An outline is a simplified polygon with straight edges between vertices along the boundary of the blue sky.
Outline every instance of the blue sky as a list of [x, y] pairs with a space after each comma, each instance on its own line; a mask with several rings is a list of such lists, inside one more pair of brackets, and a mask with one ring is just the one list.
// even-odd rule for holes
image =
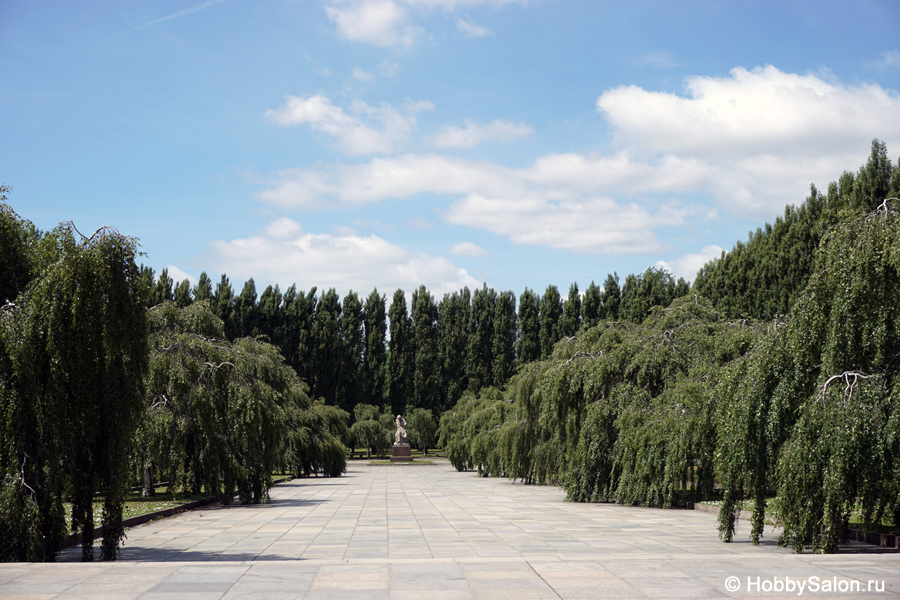
[[146, 264], [194, 279], [205, 269], [216, 281], [224, 271], [238, 287], [252, 275], [260, 288], [268, 284], [388, 292], [424, 285], [438, 295], [469, 285], [516, 291], [603, 281], [613, 270], [623, 276], [659, 264], [690, 280], [702, 263], [806, 196], [811, 181], [821, 187], [865, 162], [873, 136], [885, 140], [892, 157], [900, 156], [900, 2], [620, 2], [541, 0], [256, 0], [70, 2], [0, 2], [0, 181], [13, 187], [10, 204], [44, 230], [69, 219], [85, 234], [105, 224], [140, 239]]

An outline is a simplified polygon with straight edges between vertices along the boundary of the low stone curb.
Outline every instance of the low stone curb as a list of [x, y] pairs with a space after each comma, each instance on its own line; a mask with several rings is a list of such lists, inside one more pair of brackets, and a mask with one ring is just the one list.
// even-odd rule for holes
[[[197, 500], [189, 502], [176, 506], [131, 517], [123, 520], [123, 527], [128, 528], [138, 526], [157, 519], [166, 518], [188, 511], [208, 505], [221, 502], [221, 497], [216, 496]], [[69, 535], [61, 548], [66, 548], [81, 545], [82, 541], [82, 532], [77, 532]], [[99, 526], [94, 528], [94, 540], [103, 538], [103, 527]], [[273, 481], [273, 486], [294, 479], [289, 476], [280, 478]]]
[[[860, 542], [890, 549], [900, 549], [900, 535], [876, 532], [850, 528], [845, 528], [844, 533], [845, 540]], [[721, 507], [701, 504], [693, 504], [693, 510], [717, 515]], [[752, 517], [752, 511], [740, 511], [737, 518], [741, 520], [749, 521]]]

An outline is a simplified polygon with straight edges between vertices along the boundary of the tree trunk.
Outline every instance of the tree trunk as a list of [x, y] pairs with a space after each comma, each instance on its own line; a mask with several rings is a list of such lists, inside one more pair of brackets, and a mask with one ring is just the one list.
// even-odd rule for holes
[[153, 474], [153, 468], [152, 463], [147, 462], [144, 466], [143, 477], [142, 497], [155, 497], [155, 488]]

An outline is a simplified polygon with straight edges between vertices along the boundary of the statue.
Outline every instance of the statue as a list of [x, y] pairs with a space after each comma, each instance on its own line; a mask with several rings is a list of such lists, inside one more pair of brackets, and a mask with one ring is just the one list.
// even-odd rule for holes
[[395, 435], [395, 445], [408, 445], [407, 432], [407, 422], [401, 415], [397, 415], [395, 421], [397, 428]]

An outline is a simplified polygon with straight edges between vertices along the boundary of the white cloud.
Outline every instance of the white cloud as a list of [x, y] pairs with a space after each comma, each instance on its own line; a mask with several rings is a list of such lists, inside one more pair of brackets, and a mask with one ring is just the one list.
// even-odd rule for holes
[[337, 147], [347, 154], [359, 155], [391, 152], [407, 140], [416, 122], [415, 113], [434, 106], [428, 102], [410, 102], [401, 107], [403, 112], [387, 104], [374, 108], [362, 102], [355, 102], [349, 106], [350, 114], [332, 103], [330, 99], [320, 94], [305, 97], [288, 96], [285, 104], [276, 110], [266, 110], [266, 118], [279, 125], [286, 126], [307, 123], [311, 128], [334, 138]]
[[175, 285], [177, 285], [185, 279], [188, 279], [192, 287], [198, 283], [198, 279], [187, 273], [181, 269], [174, 265], [167, 265], [168, 277], [172, 279]]
[[393, 0], [340, 0], [325, 6], [326, 15], [335, 23], [339, 36], [350, 41], [368, 43], [382, 47], [408, 47], [422, 34], [420, 29], [408, 23], [408, 17], [406, 9]]
[[469, 148], [486, 141], [508, 142], [524, 138], [533, 134], [534, 130], [530, 125], [523, 123], [515, 123], [499, 119], [486, 124], [475, 123], [467, 120], [464, 128], [453, 126], [447, 126], [433, 137], [435, 145], [440, 148]]
[[669, 93], [647, 91], [634, 85], [618, 87], [602, 94], [597, 101], [598, 109], [616, 130], [616, 139], [630, 147], [642, 147], [656, 152], [683, 153], [707, 157], [725, 154], [744, 157], [761, 154], [820, 154], [824, 152], [844, 152], [848, 144], [864, 140], [866, 144], [876, 135], [900, 135], [900, 96], [871, 84], [849, 87], [829, 83], [815, 75], [800, 75], [782, 72], [771, 65], [749, 71], [740, 67], [732, 69], [728, 78], [692, 77], [686, 81], [687, 98]]
[[487, 252], [479, 246], [471, 242], [464, 242], [456, 243], [451, 246], [450, 253], [456, 256], [465, 256], [475, 258], [479, 258], [487, 255]]
[[578, 253], [647, 253], [659, 251], [661, 246], [653, 230], [663, 225], [679, 225], [683, 219], [683, 212], [666, 208], [653, 215], [637, 204], [621, 205], [609, 198], [596, 198], [561, 201], [515, 197], [489, 198], [473, 194], [453, 204], [445, 217], [449, 223], [482, 228], [508, 237], [513, 243], [546, 246]]
[[575, 199], [585, 194], [610, 193], [643, 193], [689, 191], [703, 183], [708, 175], [703, 165], [696, 161], [667, 157], [657, 162], [639, 161], [626, 152], [605, 156], [589, 156], [575, 153], [546, 155], [525, 168], [515, 169], [484, 161], [475, 161], [435, 154], [410, 154], [372, 159], [367, 163], [356, 165], [333, 165], [321, 167], [290, 169], [279, 172], [271, 187], [260, 194], [264, 201], [286, 208], [365, 204], [390, 199], [404, 199], [424, 192], [460, 196], [476, 194], [494, 198], [519, 196], [545, 199]]
[[369, 82], [374, 81], [375, 78], [374, 74], [368, 72], [358, 67], [353, 67], [351, 70], [351, 75], [355, 78], [361, 81], [365, 82]]
[[[677, 224], [685, 215], [721, 211], [761, 220], [781, 213], [786, 204], [801, 203], [811, 181], [822, 187], [844, 170], [865, 161], [873, 137], [882, 138], [889, 147], [900, 148], [900, 95], [875, 85], [848, 86], [813, 75], [795, 75], [770, 66], [751, 70], [736, 68], [725, 78], [694, 77], [687, 80], [685, 96], [628, 86], [612, 89], [599, 96], [596, 108], [611, 123], [619, 150], [610, 154], [551, 153], [519, 168], [437, 154], [407, 154], [375, 158], [357, 165], [333, 164], [279, 171], [260, 196], [264, 201], [287, 208], [351, 206], [431, 193], [450, 197], [453, 204], [444, 216], [450, 222], [486, 229], [521, 244], [537, 244], [579, 252], [657, 252], [661, 246], [654, 233], [657, 228]], [[445, 129], [434, 141], [446, 147], [465, 147], [504, 132], [495, 123]], [[697, 201], [713, 204], [685, 210], [685, 200]], [[524, 125], [508, 124], [506, 132], [524, 133]]]
[[493, 33], [490, 29], [474, 22], [469, 15], [465, 15], [465, 17], [456, 19], [456, 25], [458, 30], [465, 35], [478, 38], [487, 36]]
[[750, 70], [735, 67], [727, 78], [693, 77], [686, 80], [686, 96], [645, 90], [636, 86], [623, 86], [604, 92], [599, 98], [596, 106], [614, 128], [617, 143], [637, 154], [698, 162], [710, 175], [699, 190], [714, 194], [720, 203], [734, 210], [751, 211], [754, 216], [769, 218], [786, 204], [801, 202], [811, 181], [824, 185], [866, 155], [873, 136], [884, 139], [890, 148], [900, 146], [900, 95], [872, 84], [845, 86], [813, 74], [801, 75], [783, 72], [771, 65]]
[[265, 235], [211, 243], [209, 260], [217, 271], [227, 273], [235, 280], [252, 276], [262, 281], [278, 282], [284, 288], [295, 282], [301, 290], [315, 285], [322, 289], [334, 287], [342, 294], [352, 289], [363, 293], [375, 287], [385, 293], [398, 288], [410, 291], [423, 284], [433, 293], [439, 296], [465, 286], [476, 287], [479, 283], [445, 257], [423, 254], [414, 254], [401, 247], [375, 235], [361, 236], [348, 232], [332, 234], [304, 233], [299, 223], [283, 217], [269, 224]]
[[[463, 7], [491, 6], [497, 8], [509, 4], [524, 3], [529, 0], [328, 0], [325, 9], [327, 17], [335, 23], [338, 36], [353, 42], [366, 43], [388, 48], [408, 48], [423, 36], [423, 30], [411, 23], [410, 9], [430, 10], [435, 9], [442, 9], [449, 13]], [[468, 36], [479, 37], [491, 34], [490, 30], [476, 23], [466, 15], [466, 19], [456, 19], [457, 28]]]
[[683, 277], [686, 281], [691, 282], [696, 276], [701, 267], [707, 263], [711, 259], [720, 257], [724, 249], [716, 245], [707, 245], [698, 253], [694, 253], [686, 254], [671, 261], [657, 261], [656, 266], [664, 268], [670, 272], [676, 278]]
[[879, 67], [884, 68], [891, 67], [893, 68], [900, 67], [900, 50], [887, 50], [882, 52], [876, 64]]

